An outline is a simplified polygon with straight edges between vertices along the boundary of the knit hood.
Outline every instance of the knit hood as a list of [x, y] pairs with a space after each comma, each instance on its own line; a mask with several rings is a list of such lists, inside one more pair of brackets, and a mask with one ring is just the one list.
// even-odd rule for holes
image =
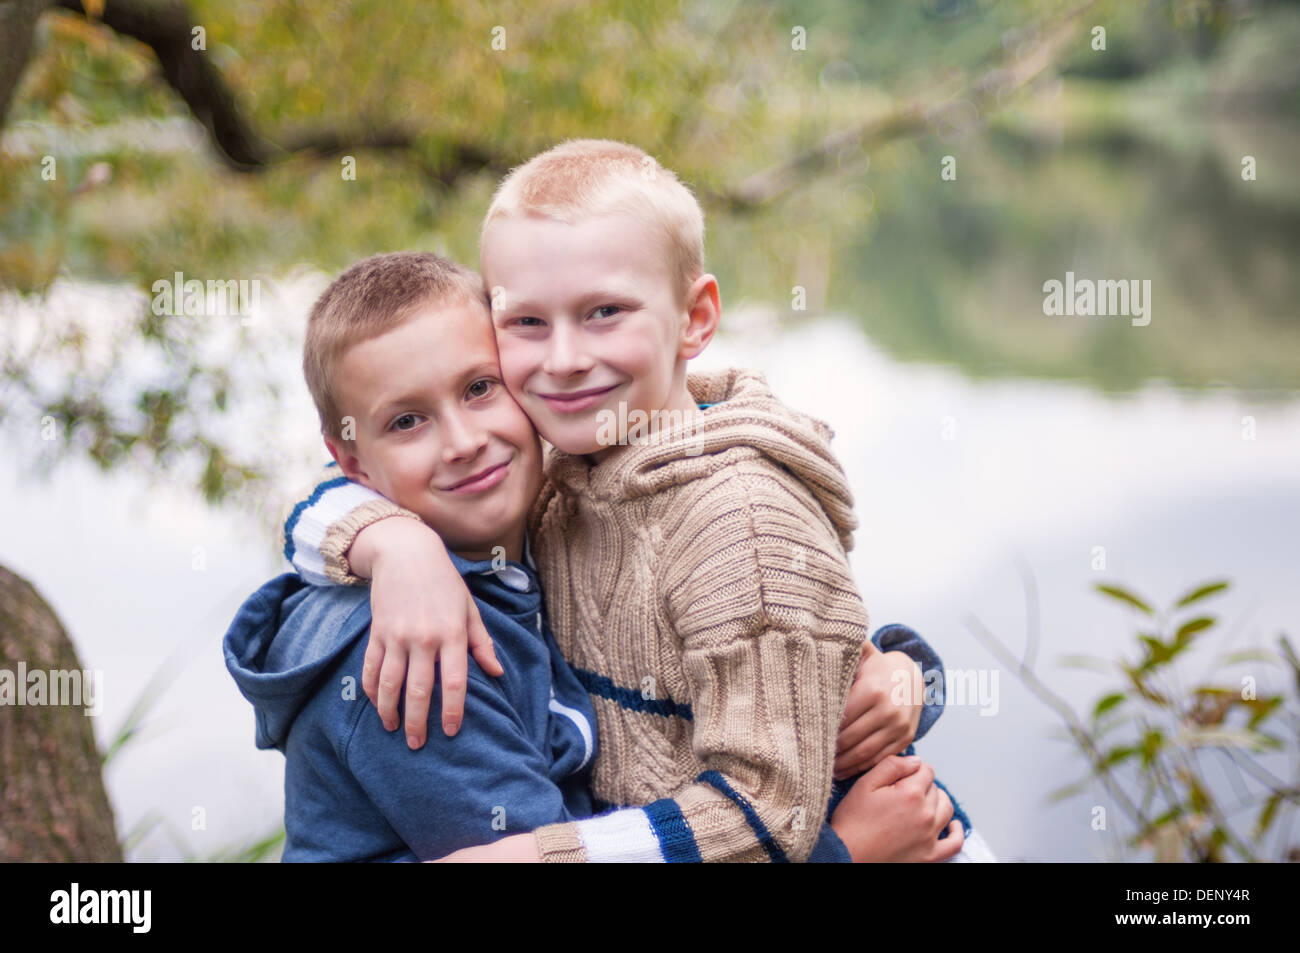
[[548, 446], [547, 475], [561, 494], [613, 501], [657, 493], [669, 488], [712, 476], [721, 469], [747, 459], [764, 458], [790, 472], [816, 498], [834, 527], [846, 552], [852, 548], [852, 532], [857, 526], [851, 493], [845, 473], [829, 447], [834, 432], [825, 422], [790, 408], [775, 398], [760, 371], [732, 367], [724, 371], [687, 373], [687, 387], [697, 404], [712, 405], [697, 415], [695, 421], [664, 429], [641, 445], [629, 445], [596, 466], [583, 457], [569, 454]]

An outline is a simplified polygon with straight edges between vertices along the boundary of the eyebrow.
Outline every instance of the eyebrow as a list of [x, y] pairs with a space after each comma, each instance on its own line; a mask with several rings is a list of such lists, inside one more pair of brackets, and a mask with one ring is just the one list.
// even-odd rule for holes
[[[624, 301], [631, 300], [640, 300], [640, 296], [636, 294], [630, 289], [603, 288], [583, 294], [577, 301], [578, 305], [583, 308], [589, 307], [599, 301], [618, 300]], [[504, 315], [541, 312], [543, 309], [532, 301], [523, 301], [512, 304], [508, 302], [507, 307], [493, 313], [494, 317], [498, 314]]]
[[[381, 423], [389, 415], [404, 405], [418, 404], [426, 395], [420, 392], [407, 392], [380, 405], [372, 413], [372, 418]], [[462, 389], [481, 377], [489, 375], [500, 378], [500, 367], [497, 361], [481, 361], [465, 371], [457, 380], [458, 388]]]

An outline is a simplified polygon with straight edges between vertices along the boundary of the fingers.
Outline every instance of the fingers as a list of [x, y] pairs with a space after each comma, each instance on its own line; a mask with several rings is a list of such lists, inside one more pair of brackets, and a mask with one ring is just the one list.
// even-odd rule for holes
[[845, 751], [864, 740], [887, 724], [888, 712], [881, 707], [869, 705], [868, 692], [859, 691], [851, 693], [847, 704], [845, 717], [838, 730], [836, 741], [836, 750], [837, 754]]
[[445, 735], [454, 736], [459, 730], [462, 722], [467, 685], [467, 657], [463, 643], [450, 639], [439, 651], [439, 655], [442, 698], [442, 728]]
[[919, 771], [925, 763], [917, 756], [900, 757], [892, 756], [885, 759], [868, 771], [854, 786], [865, 783], [871, 790], [886, 787], [909, 777]]
[[962, 824], [959, 820], [954, 819], [948, 826], [948, 837], [935, 841], [935, 847], [931, 861], [938, 862], [949, 860], [960, 852], [964, 843], [965, 834]]
[[407, 662], [407, 654], [401, 646], [395, 646], [385, 653], [380, 671], [377, 708], [382, 722], [388, 731], [394, 731], [399, 725], [398, 712], [399, 693], [406, 674]]
[[495, 654], [494, 644], [483, 623], [476, 605], [471, 599], [467, 616], [468, 636], [470, 651], [481, 668], [490, 676], [499, 677], [504, 674], [504, 670]]
[[899, 739], [891, 726], [878, 730], [851, 748], [837, 755], [833, 764], [834, 777], [838, 780], [866, 770], [872, 765], [879, 761], [882, 755], [893, 753], [890, 749]]
[[[922, 796], [926, 798], [928, 804], [935, 806], [934, 796], [943, 792], [933, 785], [934, 775], [932, 766], [915, 756], [910, 756], [907, 760], [914, 758], [919, 762], [914, 771], [908, 773], [897, 782], [901, 787], [905, 787], [915, 796]], [[890, 758], [880, 764], [885, 764], [894, 759]], [[937, 837], [937, 827], [935, 833]]]
[[428, 721], [435, 676], [435, 657], [433, 653], [418, 646], [413, 647], [409, 656], [409, 668], [406, 678], [406, 691], [405, 722], [408, 747], [417, 751], [427, 740]]
[[950, 826], [955, 814], [951, 800], [947, 793], [937, 785], [933, 785], [927, 793], [927, 803], [931, 805], [931, 825], [932, 837], [937, 839], [940, 833], [946, 825]]
[[364, 692], [373, 705], [378, 707], [379, 681], [381, 667], [385, 654], [383, 644], [375, 637], [372, 629], [363, 663], [362, 680]]
[[870, 716], [868, 723], [857, 727], [858, 734], [842, 746], [846, 747], [880, 727], [882, 719], [883, 699], [880, 690], [880, 681], [868, 658], [864, 655], [860, 661], [847, 697], [843, 716], [838, 727], [841, 734], [861, 722], [865, 717]]

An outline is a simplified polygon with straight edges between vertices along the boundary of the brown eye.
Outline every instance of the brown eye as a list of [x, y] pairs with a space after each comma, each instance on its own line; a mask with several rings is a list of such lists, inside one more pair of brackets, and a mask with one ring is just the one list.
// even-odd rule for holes
[[[494, 382], [489, 379], [482, 379], [471, 384], [467, 390], [467, 394], [472, 397], [482, 397], [490, 393]], [[481, 389], [476, 391], [476, 387]]]

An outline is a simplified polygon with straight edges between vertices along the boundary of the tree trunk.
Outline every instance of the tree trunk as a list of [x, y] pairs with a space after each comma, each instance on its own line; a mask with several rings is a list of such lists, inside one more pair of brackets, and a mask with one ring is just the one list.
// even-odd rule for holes
[[4, 124], [8, 107], [29, 56], [35, 25], [41, 13], [52, 0], [0, 0], [0, 129]]
[[14, 692], [27, 692], [28, 685], [16, 683], [21, 661], [27, 673], [82, 670], [74, 647], [53, 611], [29, 583], [0, 566], [0, 677], [7, 704], [0, 706], [0, 862], [121, 862], [112, 810], [102, 780], [102, 759], [94, 737], [93, 722], [83, 705], [51, 704], [59, 701], [55, 685], [46, 685], [45, 704], [16, 706]]

